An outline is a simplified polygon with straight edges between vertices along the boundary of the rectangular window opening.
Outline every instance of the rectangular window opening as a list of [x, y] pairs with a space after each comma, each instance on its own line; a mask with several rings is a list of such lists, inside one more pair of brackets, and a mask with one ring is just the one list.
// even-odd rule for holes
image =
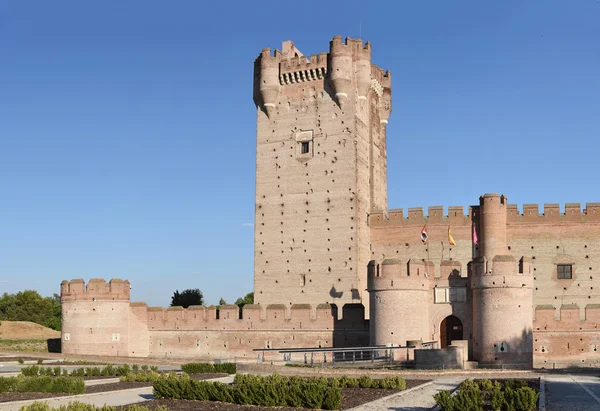
[[306, 154], [310, 152], [310, 143], [308, 142], [302, 142], [301, 145], [301, 154]]
[[560, 279], [572, 279], [572, 265], [570, 264], [560, 264], [558, 265], [557, 266], [557, 278]]

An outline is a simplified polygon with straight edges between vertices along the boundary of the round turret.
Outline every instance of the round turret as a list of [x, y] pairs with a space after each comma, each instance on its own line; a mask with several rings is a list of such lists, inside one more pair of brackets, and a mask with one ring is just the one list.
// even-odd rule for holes
[[353, 42], [356, 54], [355, 62], [356, 68], [356, 76], [358, 96], [358, 100], [367, 100], [367, 95], [371, 86], [371, 46], [368, 41], [363, 48], [362, 40], [357, 40]]
[[481, 255], [485, 256], [489, 261], [497, 255], [503, 255], [507, 253], [506, 230], [506, 218], [507, 214], [506, 209], [507, 200], [505, 196], [497, 194], [486, 194], [480, 197], [480, 211]]
[[335, 36], [330, 43], [330, 57], [331, 61], [330, 76], [330, 80], [331, 86], [335, 94], [336, 99], [340, 107], [343, 108], [344, 104], [348, 101], [351, 88], [353, 67], [352, 60], [352, 49], [342, 42], [341, 36]]
[[281, 54], [277, 51], [275, 52], [275, 56], [271, 56], [270, 48], [265, 48], [259, 57], [260, 63], [260, 72], [257, 81], [259, 82], [260, 104], [270, 119], [278, 101], [279, 91], [279, 66], [281, 59]]
[[521, 272], [518, 262], [512, 255], [508, 255], [506, 220], [506, 197], [496, 194], [486, 194], [480, 198], [480, 208], [481, 256], [473, 262], [473, 274], [471, 281], [473, 300], [473, 358], [486, 367], [499, 367], [504, 365], [520, 368], [528, 368], [532, 367], [533, 349], [532, 338], [533, 316], [533, 296], [532, 291], [533, 279], [528, 261], [524, 259]]
[[84, 280], [80, 279], [61, 282], [62, 328], [62, 338], [61, 349], [63, 353], [73, 354], [84, 353], [93, 353], [97, 355], [123, 356], [130, 355], [128, 343], [129, 324], [130, 285], [128, 280], [113, 279], [108, 283], [103, 279], [90, 279], [86, 287]]
[[391, 82], [391, 74], [389, 70], [388, 70], [383, 77], [383, 84], [382, 82], [383, 89], [383, 93], [380, 99], [380, 115], [381, 123], [387, 124], [392, 110]]
[[405, 345], [408, 340], [428, 340], [428, 316], [429, 294], [429, 280], [425, 275], [425, 263], [421, 261], [404, 263], [396, 259], [387, 259], [378, 264], [374, 261], [370, 262], [368, 268], [368, 288], [370, 299], [370, 339], [371, 345]]

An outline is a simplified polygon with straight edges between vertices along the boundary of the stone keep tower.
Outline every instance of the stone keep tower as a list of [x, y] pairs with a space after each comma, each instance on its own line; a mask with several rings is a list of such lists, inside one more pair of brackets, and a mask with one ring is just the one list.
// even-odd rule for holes
[[370, 259], [370, 232], [367, 219], [372, 210], [387, 210], [386, 149], [386, 126], [391, 110], [391, 74], [371, 64], [371, 45], [355, 38], [343, 40], [338, 36], [331, 39], [329, 52], [305, 57], [290, 41], [283, 43], [282, 51], [265, 49], [255, 62], [254, 87], [254, 101], [257, 107], [257, 142], [255, 236], [255, 301], [263, 305], [277, 303], [334, 303], [340, 306], [347, 303], [363, 303], [368, 310], [369, 300], [366, 296], [367, 263]]
[[473, 351], [475, 359], [481, 364], [488, 366], [499, 366], [503, 364], [525, 368], [532, 368], [533, 350], [532, 332], [533, 326], [533, 279], [530, 259], [522, 258], [519, 263], [509, 252], [507, 245], [507, 200], [504, 195], [486, 194], [480, 198], [479, 215], [479, 222], [481, 237], [481, 256], [473, 261], [473, 275], [471, 281], [473, 297]]

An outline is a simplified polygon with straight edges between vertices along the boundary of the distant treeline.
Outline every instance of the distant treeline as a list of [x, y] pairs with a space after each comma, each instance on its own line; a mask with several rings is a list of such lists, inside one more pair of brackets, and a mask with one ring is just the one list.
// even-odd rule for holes
[[31, 290], [27, 290], [12, 294], [4, 293], [0, 299], [0, 321], [27, 321], [36, 323], [50, 328], [56, 330], [61, 330], [61, 304], [59, 295], [55, 294], [51, 297], [42, 297], [37, 291]]

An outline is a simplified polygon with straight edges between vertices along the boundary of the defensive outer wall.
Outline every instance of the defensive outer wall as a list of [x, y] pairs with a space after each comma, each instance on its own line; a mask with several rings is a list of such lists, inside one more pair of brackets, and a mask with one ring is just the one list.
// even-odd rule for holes
[[[403, 209], [372, 215], [370, 221], [373, 248], [369, 279], [371, 289], [379, 265], [379, 281], [395, 278], [397, 282], [389, 284], [389, 289], [413, 290], [416, 295], [371, 305], [372, 310], [381, 310], [366, 321], [364, 308], [357, 304], [347, 304], [339, 312], [335, 305], [246, 305], [241, 311], [237, 306], [170, 308], [147, 307], [145, 303], [129, 302], [129, 281], [114, 279], [107, 283], [102, 279], [62, 281], [61, 290], [63, 309], [62, 349], [64, 353], [166, 358], [219, 358], [256, 359], [252, 349], [306, 347], [363, 346], [372, 343], [405, 344], [406, 338], [441, 341], [441, 323], [448, 315], [461, 319], [465, 339], [469, 340], [473, 352], [473, 306], [472, 279], [476, 274], [478, 247], [473, 245], [473, 227], [482, 245], [479, 215], [480, 206], [471, 206], [465, 215], [463, 207], [449, 207], [446, 216], [442, 207], [429, 207], [427, 217], [421, 208], [410, 209], [405, 217]], [[525, 205], [520, 213], [516, 205], [506, 205], [506, 243], [499, 245], [515, 256], [527, 253], [529, 257], [509, 258], [504, 261], [516, 275], [532, 276], [532, 321], [530, 338], [533, 350], [533, 367], [600, 366], [600, 293], [598, 289], [600, 254], [600, 203], [588, 203], [583, 210], [579, 204], [567, 204], [561, 213], [559, 204], [545, 205], [543, 214], [535, 205]], [[436, 302], [436, 294], [463, 287], [466, 297], [443, 303]], [[557, 279], [556, 267], [558, 263], [573, 264], [572, 279]], [[499, 303], [516, 306], [526, 305], [527, 301], [508, 296]], [[419, 238], [420, 231], [426, 223], [429, 235], [428, 244], [423, 244]], [[503, 305], [490, 306], [497, 318], [506, 318]], [[447, 245], [448, 224], [457, 245]], [[498, 342], [512, 342], [499, 337]]]
[[[438, 341], [443, 349], [452, 345], [468, 346], [468, 357], [484, 366], [535, 367], [591, 366], [600, 364], [600, 217], [600, 203], [576, 204], [544, 204], [542, 211], [537, 204], [511, 205], [503, 194], [484, 194], [474, 206], [414, 208], [388, 211], [386, 131], [391, 111], [391, 74], [371, 63], [372, 46], [357, 39], [331, 39], [328, 52], [305, 57], [291, 42], [284, 42], [282, 50], [263, 50], [254, 63], [254, 99], [257, 109], [257, 136], [254, 293], [257, 305], [212, 307], [158, 308], [130, 302], [129, 281], [96, 279], [64, 281], [60, 286], [63, 309], [62, 349], [65, 353], [139, 357], [256, 359], [252, 349], [380, 345], [405, 345], [407, 341]], [[424, 226], [429, 236], [425, 243], [420, 238]]]

